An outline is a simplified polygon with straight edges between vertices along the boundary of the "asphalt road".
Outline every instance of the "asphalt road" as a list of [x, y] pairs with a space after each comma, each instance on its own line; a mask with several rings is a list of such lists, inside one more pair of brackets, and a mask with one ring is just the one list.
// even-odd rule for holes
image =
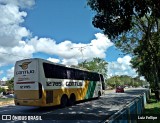
[[3, 122], [12, 123], [17, 122], [15, 123], [22, 122], [23, 119], [23, 123], [28, 122], [53, 122], [59, 123], [64, 122], [62, 123], [70, 122], [68, 123], [82, 122], [86, 123], [98, 122], [102, 122], [119, 110], [121, 109], [128, 104], [133, 100], [139, 95], [143, 93], [146, 90], [142, 88], [137, 88], [139, 89], [135, 89], [125, 90], [125, 93], [122, 93], [108, 92], [103, 96], [99, 99], [90, 100], [88, 101], [78, 102], [76, 105], [64, 108], [60, 108], [59, 106], [54, 107], [42, 108], [35, 107], [21, 106], [10, 105], [6, 106], [0, 107], [0, 119], [7, 119], [11, 118], [11, 120], [6, 120], [4, 121], [0, 120], [0, 123]]

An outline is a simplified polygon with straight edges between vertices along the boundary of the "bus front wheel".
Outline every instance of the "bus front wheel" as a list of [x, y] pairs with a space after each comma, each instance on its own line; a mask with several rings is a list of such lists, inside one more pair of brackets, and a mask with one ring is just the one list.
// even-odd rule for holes
[[60, 103], [61, 107], [66, 107], [68, 102], [68, 98], [67, 95], [63, 95], [61, 98], [61, 105]]

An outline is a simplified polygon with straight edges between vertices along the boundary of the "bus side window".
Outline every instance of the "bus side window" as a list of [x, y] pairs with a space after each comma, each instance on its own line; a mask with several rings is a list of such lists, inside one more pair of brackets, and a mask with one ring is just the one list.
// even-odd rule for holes
[[84, 75], [83, 71], [77, 70], [75, 68], [74, 72], [75, 70], [75, 80], [84, 80]]
[[56, 72], [55, 73], [57, 77], [54, 78], [66, 79], [67, 77], [67, 72], [65, 67], [61, 66], [56, 66]]
[[69, 68], [68, 70], [67, 68], [67, 79], [75, 79], [75, 73], [74, 69]]
[[43, 66], [46, 79], [47, 78], [51, 78], [66, 79], [67, 77], [66, 68], [62, 66], [59, 66], [47, 63], [43, 63]]
[[84, 80], [89, 80], [89, 76], [88, 72], [84, 71]]
[[100, 81], [100, 79], [99, 74], [95, 73], [93, 73], [92, 77], [93, 75], [93, 81]]
[[87, 72], [87, 74], [88, 80], [93, 81], [93, 74], [91, 72]]

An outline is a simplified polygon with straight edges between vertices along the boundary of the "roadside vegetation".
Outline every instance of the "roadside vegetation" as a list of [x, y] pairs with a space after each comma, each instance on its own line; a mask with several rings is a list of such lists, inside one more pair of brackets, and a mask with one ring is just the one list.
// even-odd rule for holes
[[160, 90], [160, 54], [160, 4], [159, 0], [141, 0], [143, 1], [135, 0], [127, 0], [129, 1], [123, 0], [87, 0], [88, 5], [95, 14], [92, 21], [93, 26], [100, 29], [108, 36], [118, 49], [119, 49], [124, 53], [129, 55], [133, 57], [132, 58], [131, 62], [132, 66], [140, 76], [144, 76], [147, 81], [149, 82], [151, 87], [155, 89], [158, 94], [158, 90]]
[[133, 78], [129, 76], [125, 75], [121, 75], [123, 76], [114, 76], [108, 79], [107, 79], [106, 83], [108, 88], [109, 86], [111, 89], [116, 87], [116, 86], [131, 87], [144, 87], [142, 86], [147, 85], [147, 82], [142, 80], [141, 81], [139, 77], [137, 77]]
[[100, 73], [103, 75], [106, 81], [105, 80], [106, 86], [106, 87], [112, 89], [116, 87], [117, 86], [132, 87], [138, 87], [149, 84], [146, 81], [140, 80], [140, 77], [135, 77], [135, 78], [125, 75], [117, 76], [113, 76], [109, 78], [107, 76], [107, 71], [108, 63], [104, 60], [100, 58], [93, 58], [93, 59], [89, 61], [85, 61], [78, 64], [78, 66], [74, 66], [72, 67], [76, 67], [84, 69], [89, 70]]
[[0, 98], [0, 102], [11, 101], [15, 98]]
[[[146, 103], [145, 108], [142, 116], [151, 116], [159, 118], [160, 110], [160, 100], [158, 103], [157, 100], [155, 98], [154, 94], [152, 92], [150, 99], [149, 98], [147, 105]], [[138, 123], [159, 123], [159, 120], [139, 120]]]
[[4, 86], [7, 86], [8, 88], [9, 89], [4, 89], [2, 85], [2, 87], [0, 87], [0, 105], [3, 105], [9, 102], [13, 102], [13, 96], [14, 98], [13, 92], [14, 92], [13, 88], [13, 84], [14, 78], [10, 78], [12, 79], [8, 80]]
[[158, 115], [160, 114], [160, 101], [158, 102], [155, 98], [154, 94], [152, 93], [150, 98], [148, 102], [145, 107], [144, 114], [147, 115], [155, 115], [153, 114]]
[[5, 92], [5, 93], [10, 92], [8, 93], [13, 93], [14, 87], [14, 82], [13, 84], [14, 80], [14, 77], [13, 77], [9, 80], [7, 80], [5, 85], [3, 85], [8, 87], [8, 89], [6, 90], [2, 87], [0, 85], [0, 93]]
[[4, 92], [6, 90], [4, 88], [0, 87], [0, 93]]

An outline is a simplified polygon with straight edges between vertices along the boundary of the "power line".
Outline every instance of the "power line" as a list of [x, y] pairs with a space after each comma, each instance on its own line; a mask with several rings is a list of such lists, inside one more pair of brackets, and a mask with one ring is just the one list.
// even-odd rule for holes
[[25, 58], [29, 58], [30, 57], [26, 57], [14, 54], [11, 53], [1, 52], [0, 53], [3, 54], [11, 56], [21, 57]]
[[90, 46], [94, 46], [92, 45], [84, 45], [86, 46], [76, 47], [69, 48], [71, 49], [78, 48], [80, 51], [82, 55], [82, 62], [83, 60], [83, 51], [86, 47]]
[[94, 46], [92, 45], [84, 45], [86, 46], [76, 47], [69, 48], [71, 49], [78, 48], [80, 51], [82, 55], [82, 68], [83, 66], [83, 61], [84, 57], [83, 59], [84, 55], [83, 57], [83, 51], [86, 47], [90, 46]]

